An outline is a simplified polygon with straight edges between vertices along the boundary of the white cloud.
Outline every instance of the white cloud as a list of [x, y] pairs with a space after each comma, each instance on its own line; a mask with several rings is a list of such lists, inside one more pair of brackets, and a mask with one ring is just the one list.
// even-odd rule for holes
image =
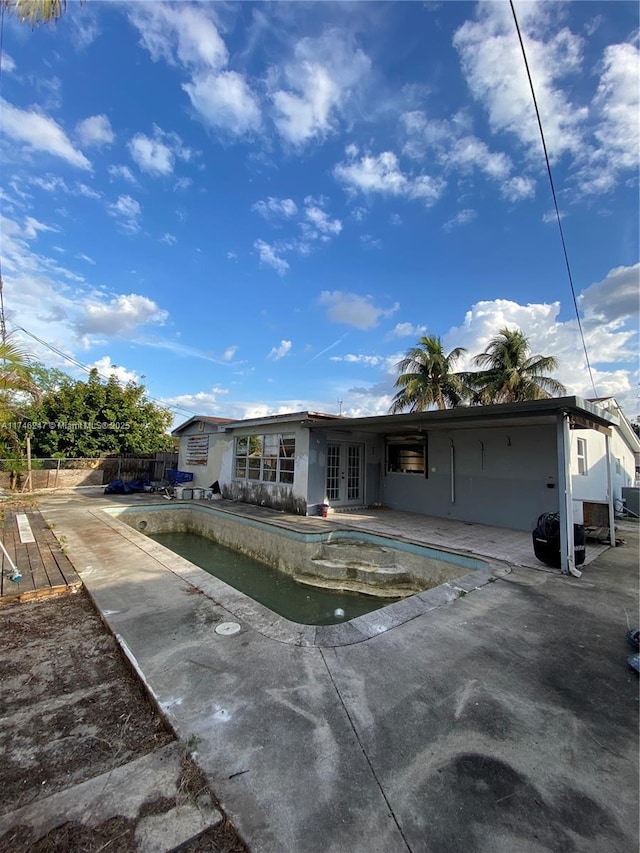
[[[226, 396], [230, 393], [227, 389], [217, 386], [213, 386], [210, 391], [205, 391], [168, 397], [163, 400], [165, 405], [183, 409], [189, 412], [197, 412], [198, 414], [221, 417], [243, 417], [237, 414], [234, 407], [228, 407], [228, 404], [221, 404], [218, 398]], [[184, 422], [188, 415], [176, 415], [174, 426]]]
[[592, 284], [581, 293], [579, 300], [579, 304], [588, 320], [611, 322], [616, 320], [622, 322], [632, 318], [637, 327], [640, 304], [640, 263], [633, 266], [622, 266], [612, 269], [602, 281]]
[[640, 52], [637, 44], [625, 43], [607, 46], [603, 61], [603, 70], [594, 103], [601, 115], [601, 122], [595, 134], [603, 149], [607, 152], [614, 168], [637, 169], [640, 152], [640, 124], [638, 117], [640, 110], [640, 90], [638, 83], [640, 72]]
[[360, 329], [370, 329], [376, 326], [381, 318], [389, 317], [399, 309], [399, 303], [395, 303], [390, 309], [379, 308], [372, 303], [370, 296], [362, 296], [352, 293], [340, 291], [322, 291], [317, 303], [327, 308], [327, 316], [330, 321], [350, 325]]
[[266, 201], [260, 200], [252, 206], [252, 210], [258, 213], [267, 219], [275, 215], [290, 218], [297, 214], [298, 209], [294, 201], [290, 198], [280, 199], [272, 197], [268, 197]]
[[[460, 363], [461, 370], [472, 366], [472, 357], [483, 350], [491, 338], [503, 328], [519, 328], [529, 337], [532, 353], [554, 356], [558, 359], [559, 369], [552, 375], [566, 385], [568, 394], [590, 397], [594, 395], [585, 360], [576, 319], [559, 321], [560, 303], [521, 305], [510, 300], [496, 299], [476, 303], [466, 314], [463, 325], [450, 329], [443, 337], [443, 344], [446, 350], [458, 346], [466, 347], [469, 353], [464, 362]], [[606, 320], [591, 318], [586, 312], [582, 324], [597, 391], [597, 395], [614, 394], [622, 405], [629, 407], [633, 396], [631, 374], [628, 365], [637, 361], [637, 331], [621, 329], [621, 320], [609, 314]], [[606, 295], [592, 293], [592, 297], [597, 304]], [[636, 347], [629, 346], [636, 337]], [[622, 297], [622, 304], [626, 306], [627, 298]]]
[[102, 194], [94, 189], [81, 182], [77, 182], [72, 190], [72, 194], [85, 197], [85, 198], [98, 199], [102, 198]]
[[535, 181], [527, 177], [518, 175], [510, 178], [501, 185], [501, 193], [506, 200], [510, 201], [518, 201], [523, 199], [532, 198], [535, 194]]
[[415, 160], [434, 159], [446, 174], [458, 171], [466, 176], [476, 170], [497, 184], [501, 195], [508, 200], [513, 201], [532, 197], [536, 184], [532, 178], [521, 175], [512, 176], [514, 165], [510, 157], [502, 152], [492, 152], [485, 142], [469, 132], [469, 122], [465, 115], [457, 114], [450, 120], [431, 119], [422, 111], [415, 110], [401, 115], [401, 123], [407, 137], [402, 151]]
[[238, 346], [233, 345], [226, 348], [223, 353], [221, 357], [222, 361], [232, 361], [235, 355], [238, 350]]
[[238, 136], [258, 130], [261, 124], [259, 104], [245, 77], [237, 71], [226, 69], [230, 55], [218, 30], [215, 4], [179, 4], [141, 3], [132, 5], [129, 15], [131, 21], [139, 31], [141, 43], [155, 61], [161, 60], [186, 70], [191, 78], [182, 87], [189, 97], [194, 108], [207, 125]]
[[491, 178], [498, 180], [502, 180], [508, 176], [512, 168], [512, 162], [506, 154], [499, 152], [491, 152], [485, 142], [474, 136], [464, 136], [456, 141], [449, 153], [449, 161], [462, 170], [474, 168], [478, 168]]
[[259, 130], [261, 123], [261, 117], [259, 103], [244, 77], [236, 71], [208, 72], [195, 74], [191, 82], [184, 84], [182, 88], [186, 91], [194, 107], [207, 124], [238, 136]]
[[[11, 300], [6, 306], [7, 322], [10, 328], [15, 324], [24, 325], [29, 331], [65, 352], [75, 354], [79, 345], [88, 346], [91, 342], [90, 336], [82, 339], [82, 335], [98, 335], [102, 338], [115, 338], [121, 336], [134, 341], [138, 327], [150, 323], [163, 323], [167, 313], [145, 297], [135, 294], [117, 296], [104, 294], [100, 285], [94, 284], [61, 265], [54, 252], [52, 257], [31, 248], [31, 243], [42, 229], [34, 220], [25, 228], [19, 223], [3, 216], [1, 223], [3, 247], [3, 277], [7, 292], [11, 291]], [[25, 338], [23, 342], [28, 351], [48, 366], [66, 367], [67, 363], [31, 338]], [[88, 256], [76, 255], [81, 261], [92, 262]]]
[[59, 232], [58, 228], [44, 224], [32, 217], [27, 216], [24, 223], [23, 236], [27, 239], [33, 239], [37, 237], [38, 232]]
[[138, 133], [129, 141], [128, 146], [131, 157], [142, 171], [154, 176], [172, 174], [176, 158], [189, 161], [194, 153], [185, 146], [179, 136], [174, 133], [166, 133], [154, 124], [152, 138], [142, 133]]
[[330, 356], [328, 360], [335, 362], [343, 362], [351, 364], [360, 364], [369, 367], [377, 367], [386, 363], [386, 359], [380, 356], [375, 356], [360, 354], [347, 354], [343, 356]]
[[[316, 137], [323, 138], [335, 129], [337, 116], [342, 113], [353, 91], [370, 71], [371, 63], [362, 50], [353, 46], [341, 31], [330, 29], [318, 38], [303, 38], [296, 43], [292, 60], [281, 69], [272, 68], [270, 72], [271, 96], [275, 110], [275, 124], [282, 137], [290, 144], [299, 146]], [[282, 88], [277, 87], [282, 79]]]
[[640, 110], [640, 94], [638, 84], [640, 73], [640, 53], [637, 45], [628, 43], [609, 45], [605, 50], [600, 81], [591, 107], [597, 121], [594, 134], [598, 148], [588, 153], [584, 164], [578, 174], [578, 186], [584, 193], [596, 193], [607, 192], [614, 188], [622, 171], [630, 171], [637, 176], [640, 153], [640, 124], [638, 117]]
[[360, 243], [367, 248], [374, 249], [378, 249], [382, 247], [382, 242], [380, 239], [376, 238], [369, 234], [364, 234], [360, 236]]
[[274, 247], [260, 239], [254, 242], [254, 248], [258, 251], [261, 263], [272, 267], [281, 276], [285, 274], [289, 268], [289, 263], [278, 255]]
[[2, 114], [2, 122], [0, 122], [0, 132], [17, 141], [24, 143], [34, 150], [46, 152], [65, 161], [75, 167], [87, 170], [91, 170], [91, 164], [81, 151], [75, 148], [69, 138], [55, 120], [35, 110], [23, 110], [15, 107], [3, 99], [0, 99], [0, 110]]
[[[514, 135], [533, 156], [540, 158], [541, 146], [540, 137], [521, 51], [508, 4], [498, 3], [481, 3], [476, 5], [476, 20], [468, 20], [456, 31], [453, 42], [460, 55], [462, 69], [472, 94], [486, 109], [493, 132], [508, 132]], [[559, 30], [554, 19], [561, 11], [552, 4], [537, 2], [519, 8], [519, 19], [544, 127], [550, 157], [555, 160], [565, 152], [579, 153], [583, 138], [583, 126], [589, 110], [571, 103], [560, 81], [581, 71], [583, 40], [565, 27]]]
[[108, 206], [108, 210], [109, 214], [116, 218], [123, 229], [131, 233], [136, 233], [140, 228], [139, 220], [141, 213], [141, 207], [139, 203], [129, 195], [120, 195], [116, 202]]
[[176, 245], [177, 240], [175, 236], [168, 232], [163, 235], [160, 241], [170, 246]]
[[132, 184], [137, 185], [137, 180], [129, 167], [125, 165], [109, 165], [108, 170], [109, 176], [113, 179], [120, 178]]
[[[552, 209], [544, 213], [542, 217], [542, 222], [545, 224], [557, 224], [557, 217], [556, 210]], [[566, 214], [562, 211], [560, 211], [559, 214], [561, 220], [565, 218]]]
[[122, 295], [115, 296], [109, 303], [99, 302], [89, 302], [80, 316], [76, 318], [74, 325], [78, 334], [84, 336], [106, 336], [110, 338], [131, 334], [140, 326], [150, 324], [163, 324], [168, 315], [167, 311], [163, 310], [152, 300], [147, 297], [137, 294]]
[[267, 357], [268, 359], [275, 360], [279, 360], [286, 356], [290, 354], [292, 346], [292, 342], [288, 340], [281, 340], [280, 345], [272, 348]]
[[307, 196], [304, 200], [305, 207], [304, 210], [305, 221], [301, 223], [301, 226], [305, 239], [319, 239], [326, 242], [333, 236], [337, 236], [342, 230], [342, 222], [338, 219], [331, 219], [323, 208], [324, 200]]
[[95, 368], [102, 377], [109, 377], [114, 376], [123, 386], [130, 382], [137, 383], [140, 378], [139, 374], [133, 370], [129, 370], [124, 367], [113, 364], [111, 358], [106, 355], [90, 364], [86, 366], [90, 368]]
[[390, 195], [401, 195], [406, 192], [407, 180], [406, 176], [400, 171], [397, 157], [393, 152], [387, 151], [377, 156], [363, 155], [359, 160], [355, 160], [358, 151], [351, 145], [348, 154], [349, 162], [338, 164], [334, 169], [334, 175], [350, 188], [359, 190], [365, 193], [374, 192]]
[[86, 118], [78, 123], [76, 127], [76, 132], [80, 140], [80, 143], [86, 147], [93, 146], [98, 147], [111, 144], [115, 140], [115, 135], [111, 127], [108, 117], [104, 113]]
[[409, 322], [405, 322], [399, 323], [387, 334], [387, 338], [398, 337], [411, 337], [416, 339], [425, 334], [427, 327], [422, 325], [415, 325]]
[[61, 177], [50, 174], [43, 176], [33, 176], [28, 178], [30, 184], [50, 193], [62, 192], [69, 195], [76, 196], [81, 196], [93, 199], [98, 199], [102, 197], [101, 193], [81, 182], [77, 182], [70, 186]]
[[172, 6], [156, 3], [134, 3], [129, 8], [129, 18], [140, 34], [141, 43], [154, 61], [164, 60], [171, 65], [181, 65], [187, 67], [198, 67], [223, 68], [228, 62], [228, 52], [216, 26], [214, 7], [202, 5], [194, 6], [183, 4]]
[[423, 200], [427, 205], [434, 204], [441, 196], [445, 186], [444, 180], [426, 175], [412, 176], [401, 171], [397, 156], [391, 151], [383, 152], [377, 156], [365, 154], [357, 160], [358, 150], [354, 145], [347, 150], [347, 162], [337, 164], [333, 171], [334, 177], [352, 192], [373, 193]]
[[450, 231], [460, 226], [472, 222], [477, 216], [476, 210], [471, 209], [464, 209], [460, 211], [443, 225], [443, 229], [446, 231]]
[[0, 70], [5, 73], [10, 74], [14, 73], [16, 68], [16, 64], [12, 57], [7, 53], [3, 50], [0, 56]]

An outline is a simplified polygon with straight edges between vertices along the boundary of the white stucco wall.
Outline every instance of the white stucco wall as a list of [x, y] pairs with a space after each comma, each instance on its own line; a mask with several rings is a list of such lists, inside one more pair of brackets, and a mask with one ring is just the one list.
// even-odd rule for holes
[[[572, 487], [574, 500], [582, 501], [605, 502], [609, 500], [606, 465], [606, 447], [605, 436], [593, 430], [571, 430], [571, 455]], [[633, 485], [635, 473], [635, 461], [633, 452], [626, 443], [616, 428], [613, 428], [610, 443], [611, 467], [614, 500], [621, 500], [623, 487]], [[578, 474], [577, 438], [585, 439], [587, 451], [587, 474]]]
[[[208, 488], [216, 481], [222, 482], [222, 477], [226, 462], [226, 457], [233, 454], [233, 442], [228, 433], [219, 433], [216, 426], [203, 422], [204, 426], [201, 432], [198, 423], [194, 422], [184, 429], [180, 437], [179, 450], [178, 470], [194, 473], [193, 486]], [[188, 437], [195, 435], [209, 435], [209, 441], [207, 465], [190, 465], [186, 463], [187, 453]]]
[[[276, 424], [251, 426], [239, 426], [230, 432], [211, 436], [209, 452], [210, 460], [205, 471], [186, 466], [180, 470], [195, 471], [197, 485], [210, 486], [214, 480], [218, 480], [223, 494], [233, 499], [301, 513], [306, 510], [309, 469], [309, 431], [301, 428], [297, 423], [281, 422]], [[274, 434], [293, 435], [295, 439], [294, 479], [292, 484], [264, 482], [236, 478], [234, 468], [235, 438], [239, 436], [261, 436]], [[181, 461], [186, 453], [186, 439], [181, 444]], [[214, 478], [205, 483], [200, 481], [215, 474]]]

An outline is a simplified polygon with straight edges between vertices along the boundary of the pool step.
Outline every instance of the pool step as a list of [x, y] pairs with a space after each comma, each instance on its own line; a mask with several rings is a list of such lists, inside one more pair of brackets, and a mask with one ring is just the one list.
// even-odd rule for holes
[[367, 541], [352, 539], [346, 539], [322, 543], [321, 558], [341, 563], [358, 565], [367, 564], [373, 566], [383, 566], [388, 567], [392, 566], [398, 553]]
[[313, 566], [312, 576], [335, 581], [349, 580], [382, 587], [391, 586], [413, 586], [410, 573], [402, 567], [394, 566], [383, 566], [357, 561], [343, 562], [321, 559], [315, 559], [311, 561]]
[[326, 578], [313, 575], [297, 574], [293, 576], [297, 582], [305, 586], [365, 594], [373, 597], [394, 598], [405, 598], [419, 591], [414, 585], [384, 585], [380, 586], [345, 578]]

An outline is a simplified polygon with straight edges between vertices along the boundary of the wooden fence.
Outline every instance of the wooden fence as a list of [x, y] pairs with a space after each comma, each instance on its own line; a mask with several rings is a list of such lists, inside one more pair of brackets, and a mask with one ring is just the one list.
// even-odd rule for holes
[[[166, 471], [177, 467], [178, 457], [177, 452], [161, 452], [153, 454], [142, 455], [128, 454], [120, 456], [112, 455], [93, 458], [32, 458], [31, 486], [33, 490], [79, 486], [107, 484], [115, 479], [121, 479], [126, 482], [141, 479], [151, 482], [161, 482], [166, 480]], [[0, 488], [21, 491], [26, 483], [26, 464], [22, 459], [19, 467], [14, 459], [0, 459]]]

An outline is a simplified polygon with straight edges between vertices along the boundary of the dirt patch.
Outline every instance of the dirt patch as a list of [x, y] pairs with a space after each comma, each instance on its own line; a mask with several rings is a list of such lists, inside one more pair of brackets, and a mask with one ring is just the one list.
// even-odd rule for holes
[[[73, 594], [0, 605], [0, 754], [3, 758], [0, 767], [0, 826], [3, 815], [129, 762], [171, 742], [175, 737], [157, 712], [109, 631], [105, 628], [84, 591]], [[70, 821], [37, 840], [28, 826], [18, 826], [0, 837], [0, 853], [96, 853], [102, 849], [114, 853], [127, 853], [136, 849], [135, 832], [138, 820], [150, 814], [161, 814], [185, 803], [219, 806], [202, 773], [192, 760], [186, 747], [174, 798], [158, 799], [144, 804], [135, 819], [115, 816], [94, 828]], [[188, 853], [240, 853], [246, 849], [229, 821], [225, 820], [180, 848]]]
[[4, 722], [0, 729], [0, 753], [4, 756], [0, 768], [0, 813], [5, 813], [117, 767], [168, 743], [174, 736], [153, 707], [123, 658], [114, 637], [106, 630], [83, 591], [70, 595], [3, 605], [0, 609], [0, 714]]

